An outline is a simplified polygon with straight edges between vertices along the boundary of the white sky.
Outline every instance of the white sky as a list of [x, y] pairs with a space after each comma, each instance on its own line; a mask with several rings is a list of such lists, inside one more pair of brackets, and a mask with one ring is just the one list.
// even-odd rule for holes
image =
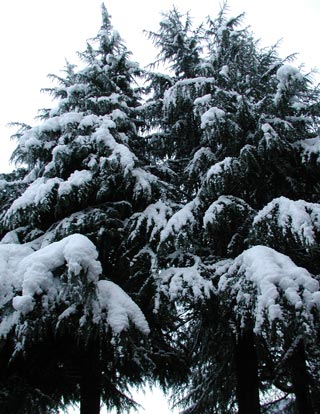
[[[1, 141], [0, 160], [0, 172], [7, 172], [14, 168], [7, 163], [14, 148], [14, 143], [9, 141], [9, 136], [15, 131], [6, 127], [9, 122], [18, 121], [33, 124], [38, 109], [54, 105], [46, 95], [40, 93], [40, 89], [52, 86], [50, 80], [46, 77], [48, 73], [58, 74], [64, 66], [66, 57], [71, 63], [76, 62], [76, 52], [85, 50], [87, 39], [96, 35], [101, 23], [100, 8], [102, 0], [2, 0], [0, 4], [0, 49], [1, 53], [0, 76], [0, 137]], [[283, 38], [279, 52], [282, 57], [295, 52], [299, 53], [296, 65], [304, 61], [307, 70], [313, 67], [320, 67], [319, 41], [320, 37], [320, 0], [228, 0], [231, 17], [246, 11], [245, 25], [250, 25], [257, 38], [261, 39], [263, 45], [271, 45]], [[174, 4], [183, 12], [190, 10], [192, 15], [197, 19], [205, 18], [209, 13], [213, 18], [219, 9], [223, 0], [104, 0], [107, 8], [112, 17], [112, 23], [126, 42], [128, 49], [133, 52], [133, 58], [143, 65], [150, 63], [155, 55], [152, 44], [144, 37], [143, 29], [157, 30], [161, 11], [166, 11]], [[158, 393], [152, 397], [144, 400], [145, 414], [169, 414]]]

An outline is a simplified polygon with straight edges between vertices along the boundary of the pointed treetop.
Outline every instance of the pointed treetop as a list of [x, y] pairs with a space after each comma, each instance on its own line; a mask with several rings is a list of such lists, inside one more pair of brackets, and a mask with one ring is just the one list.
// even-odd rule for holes
[[159, 50], [156, 61], [150, 66], [153, 67], [161, 63], [169, 63], [169, 67], [173, 70], [176, 76], [183, 77], [194, 77], [197, 65], [200, 63], [200, 54], [201, 48], [200, 41], [200, 37], [202, 30], [202, 25], [193, 30], [192, 25], [192, 20], [189, 12], [183, 15], [174, 6], [170, 11], [162, 14], [162, 18], [158, 32], [149, 31], [145, 31], [148, 37]]
[[99, 47], [100, 51], [111, 53], [115, 52], [120, 54], [127, 51], [125, 47], [120, 35], [113, 27], [111, 21], [111, 16], [108, 11], [104, 3], [102, 3], [101, 6], [102, 22], [101, 27], [96, 37], [92, 40], [101, 46]]
[[104, 3], [101, 4], [102, 23], [101, 30], [110, 30], [112, 29], [111, 20], [111, 16], [108, 12], [106, 7]]

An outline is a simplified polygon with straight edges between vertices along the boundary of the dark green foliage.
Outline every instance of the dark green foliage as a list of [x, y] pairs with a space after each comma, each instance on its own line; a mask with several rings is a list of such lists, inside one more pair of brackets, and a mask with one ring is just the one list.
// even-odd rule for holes
[[180, 12], [174, 7], [171, 11], [163, 14], [160, 24], [160, 28], [158, 32], [147, 32], [148, 36], [159, 50], [157, 61], [151, 65], [155, 66], [160, 63], [168, 63], [170, 68], [178, 78], [192, 77], [196, 74], [196, 69], [200, 62], [201, 45], [199, 39], [201, 38], [202, 30], [201, 26], [196, 29], [192, 29], [192, 20], [189, 14], [182, 16]]
[[[318, 308], [313, 304], [308, 316], [295, 312], [285, 292], [278, 291], [283, 317], [260, 327], [256, 325], [259, 318], [267, 318], [267, 313], [259, 314], [258, 300], [261, 293], [258, 280], [250, 280], [246, 272], [250, 265], [244, 261], [237, 269], [236, 263], [252, 251], [259, 245], [284, 254], [309, 271], [310, 282], [317, 291], [317, 275], [320, 271], [317, 255], [319, 245], [318, 234], [319, 188], [317, 183], [319, 174], [318, 151], [314, 145], [319, 145], [318, 131], [319, 121], [319, 90], [313, 87], [308, 77], [289, 64], [291, 57], [282, 61], [277, 54], [276, 47], [261, 49], [248, 29], [239, 29], [243, 16], [227, 19], [225, 6], [215, 20], [208, 19], [207, 26], [189, 36], [199, 44], [193, 49], [200, 52], [193, 71], [183, 71], [179, 66], [181, 60], [179, 44], [167, 41], [167, 33], [183, 26], [181, 18], [175, 11], [165, 16], [158, 33], [152, 33], [151, 37], [160, 50], [158, 56], [176, 72], [163, 89], [154, 81], [167, 79], [158, 75], [153, 80], [155, 94], [151, 107], [156, 111], [163, 105], [162, 113], [158, 114], [159, 128], [151, 139], [166, 149], [164, 162], [177, 173], [174, 181], [181, 191], [180, 203], [160, 228], [156, 223], [153, 228], [161, 230], [158, 245], [151, 246], [159, 282], [158, 295], [162, 302], [176, 300], [188, 316], [180, 322], [187, 328], [179, 334], [191, 351], [192, 373], [181, 402], [189, 413], [230, 412], [237, 409], [246, 413], [257, 413], [259, 409], [253, 406], [243, 406], [239, 383], [241, 377], [235, 361], [241, 347], [240, 338], [253, 336], [253, 352], [257, 353], [260, 387], [267, 396], [276, 387], [283, 389], [278, 379], [282, 376], [282, 383], [288, 383], [293, 375], [285, 363], [281, 364], [284, 355], [295, 354], [301, 333], [306, 328], [313, 332], [310, 341], [305, 338], [306, 359], [314, 367], [315, 336], [318, 331]], [[224, 280], [231, 284], [231, 268], [235, 287], [224, 291]], [[283, 211], [277, 215], [277, 199]], [[221, 348], [227, 353], [226, 358], [219, 356]], [[301, 220], [302, 214], [304, 218], [300, 228], [295, 220]], [[303, 233], [306, 225], [312, 234]], [[298, 391], [290, 387], [289, 394]], [[238, 392], [238, 402], [233, 398]]]
[[[120, 303], [124, 300], [119, 286], [117, 304], [124, 307], [119, 322], [125, 329], [112, 326], [112, 309], [106, 308], [96, 313], [102, 299], [99, 295], [99, 281], [109, 283], [111, 296], [115, 285], [110, 285], [110, 279], [127, 291], [146, 312], [152, 312], [149, 297], [137, 295], [146, 282], [140, 278], [129, 282], [131, 254], [124, 247], [127, 235], [126, 226], [132, 214], [143, 210], [168, 190], [160, 176], [164, 174], [160, 168], [146, 164], [148, 157], [143, 155], [144, 139], [139, 136], [138, 127], [139, 88], [133, 86], [141, 71], [137, 64], [129, 60], [129, 54], [118, 33], [112, 29], [109, 15], [103, 5], [102, 10], [102, 26], [97, 36], [88, 42], [86, 51], [80, 54], [85, 66], [79, 70], [67, 62], [63, 77], [51, 76], [59, 85], [49, 90], [58, 103], [55, 109], [41, 111], [39, 127], [21, 126], [15, 137], [19, 141], [12, 160], [27, 166], [27, 170], [21, 170], [0, 178], [5, 197], [1, 199], [1, 234], [6, 235], [3, 243], [9, 243], [9, 255], [21, 247], [20, 258], [34, 250], [44, 251], [45, 247], [62, 246], [69, 236], [80, 234], [89, 238], [98, 250], [101, 267], [100, 281], [90, 279], [90, 271], [85, 267], [79, 272], [65, 255], [64, 261], [55, 260], [56, 250], [51, 250], [52, 267], [48, 270], [38, 255], [39, 265], [47, 273], [48, 283], [41, 284], [32, 294], [26, 294], [25, 285], [6, 282], [6, 290], [1, 301], [1, 316], [5, 331], [1, 338], [1, 346], [10, 342], [10, 347], [4, 356], [1, 383], [14, 402], [17, 398], [21, 406], [13, 407], [7, 398], [1, 400], [0, 411], [11, 410], [17, 413], [54, 412], [65, 404], [81, 401], [82, 411], [90, 409], [90, 386], [95, 383], [96, 397], [92, 403], [98, 410], [100, 397], [109, 408], [127, 410], [136, 403], [129, 397], [131, 385], [137, 386], [150, 377], [150, 367], [158, 367], [160, 381], [164, 384], [169, 383], [170, 364], [176, 359], [174, 347], [161, 333], [162, 327], [150, 318], [154, 329], [152, 344], [147, 346], [146, 336], [129, 321], [136, 312]], [[11, 304], [15, 298], [27, 300], [30, 306], [19, 311]]]

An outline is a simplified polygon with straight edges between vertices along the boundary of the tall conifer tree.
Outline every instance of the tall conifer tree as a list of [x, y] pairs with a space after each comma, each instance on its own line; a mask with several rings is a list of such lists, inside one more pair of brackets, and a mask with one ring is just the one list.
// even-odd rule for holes
[[[12, 361], [4, 371], [3, 382], [19, 374], [26, 384], [52, 396], [48, 401], [48, 407], [66, 401], [80, 401], [81, 414], [99, 413], [101, 399], [110, 407], [121, 409], [131, 406], [134, 402], [125, 394], [130, 384], [140, 384], [146, 375], [143, 343], [149, 331], [148, 323], [139, 307], [120, 287], [127, 287], [128, 270], [122, 247], [125, 223], [133, 212], [142, 209], [153, 200], [159, 198], [163, 187], [160, 180], [139, 156], [142, 140], [138, 136], [136, 108], [139, 104], [139, 90], [133, 87], [135, 79], [141, 72], [137, 64], [129, 60], [129, 54], [117, 32], [113, 30], [107, 10], [102, 5], [102, 26], [97, 36], [88, 42], [86, 50], [80, 54], [84, 66], [79, 69], [68, 63], [63, 77], [52, 76], [60, 85], [49, 90], [58, 103], [54, 109], [42, 111], [39, 125], [34, 127], [22, 125], [16, 136], [18, 143], [12, 159], [28, 167], [24, 173], [4, 177], [3, 184], [7, 194], [2, 206], [1, 225], [2, 238], [0, 249], [5, 260], [1, 269], [1, 338], [7, 359]], [[31, 363], [38, 368], [29, 372], [24, 368]], [[36, 394], [30, 396], [36, 413]], [[29, 390], [25, 388], [25, 405], [29, 399]], [[0, 400], [5, 411], [8, 400]], [[26, 409], [22, 404], [18, 411]]]
[[[163, 130], [175, 131], [176, 125], [188, 125], [182, 119], [192, 119], [193, 143], [189, 148], [188, 131], [170, 135], [170, 145], [182, 153], [185, 147], [188, 156], [186, 164], [182, 164], [178, 152], [172, 156], [179, 162], [180, 188], [184, 190], [180, 207], [166, 222], [158, 236], [156, 280], [159, 284], [159, 298], [178, 302], [185, 311], [185, 331], [181, 336], [190, 346], [194, 373], [186, 390], [185, 403], [190, 405], [186, 412], [219, 412], [260, 413], [260, 391], [272, 396], [274, 388], [295, 396], [298, 413], [316, 412], [317, 378], [317, 350], [319, 299], [319, 263], [313, 252], [318, 251], [319, 173], [318, 157], [319, 91], [313, 87], [309, 78], [290, 64], [290, 58], [283, 61], [278, 57], [275, 48], [261, 49], [247, 29], [238, 28], [243, 16], [227, 19], [225, 7], [216, 19], [207, 21], [205, 46], [200, 42], [193, 50], [209, 50], [208, 56], [200, 55], [192, 75], [184, 72], [163, 95], [163, 119], [172, 122], [169, 126], [164, 121]], [[174, 60], [179, 56], [177, 43], [168, 57], [166, 35], [170, 23], [172, 30], [179, 25], [166, 18], [154, 39], [165, 61], [169, 59], [174, 70], [184, 59]]]

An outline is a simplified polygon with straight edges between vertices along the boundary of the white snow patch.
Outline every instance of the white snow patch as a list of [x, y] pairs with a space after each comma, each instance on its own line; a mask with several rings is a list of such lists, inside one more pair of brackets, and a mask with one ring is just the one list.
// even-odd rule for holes
[[116, 284], [110, 281], [104, 280], [100, 280], [97, 284], [97, 294], [100, 307], [98, 314], [95, 317], [96, 321], [100, 321], [101, 310], [105, 309], [107, 312], [107, 321], [114, 333], [118, 334], [129, 328], [129, 323], [131, 322], [143, 333], [147, 335], [150, 331], [148, 324], [144, 315], [136, 303]]
[[203, 224], [205, 228], [207, 227], [209, 223], [213, 223], [217, 219], [217, 215], [223, 211], [227, 205], [235, 204], [234, 203], [234, 201], [227, 196], [220, 196], [216, 201], [212, 203], [208, 209], [206, 211], [203, 220]]
[[273, 200], [264, 207], [254, 218], [253, 225], [256, 225], [266, 220], [276, 212], [277, 218], [277, 223], [285, 236], [288, 229], [300, 239], [300, 241], [308, 245], [312, 245], [316, 243], [314, 229], [320, 230], [320, 204], [305, 202], [307, 201], [301, 200], [294, 201], [284, 197], [280, 197]]
[[158, 279], [161, 293], [165, 294], [172, 301], [179, 299], [191, 297], [196, 300], [207, 299], [209, 298], [214, 289], [213, 286], [212, 281], [205, 278], [201, 275], [201, 268], [199, 259], [195, 259], [194, 265], [189, 267], [171, 267], [160, 272]]
[[317, 156], [317, 161], [320, 162], [320, 136], [317, 136], [317, 137], [301, 140], [295, 143], [295, 145], [301, 147], [302, 151], [302, 158], [304, 162], [308, 162], [313, 154]]
[[293, 82], [299, 82], [303, 81], [303, 76], [300, 71], [296, 68], [290, 65], [282, 65], [278, 70], [276, 75], [278, 82], [277, 91], [275, 95], [274, 100], [275, 104], [278, 104], [282, 96], [283, 92], [287, 90]]
[[60, 120], [59, 116], [51, 118], [50, 118], [46, 120], [40, 125], [34, 128], [37, 131], [39, 131], [39, 135], [40, 134], [44, 132], [56, 132], [60, 130]]
[[291, 79], [294, 80], [302, 81], [303, 80], [303, 76], [301, 73], [297, 68], [287, 64], [282, 66], [277, 70], [276, 76], [279, 82], [285, 84]]
[[234, 160], [234, 158], [232, 157], [226, 157], [225, 159], [217, 163], [216, 163], [211, 167], [210, 168], [207, 173], [206, 180], [208, 181], [215, 175], [219, 175], [226, 170], [231, 168], [232, 163]]
[[26, 257], [35, 252], [29, 244], [25, 245], [17, 244], [0, 244], [0, 293], [1, 291], [0, 300], [0, 308], [7, 302], [7, 298], [11, 299], [14, 293], [14, 289], [18, 289], [20, 286], [20, 279], [16, 277], [16, 272], [21, 261]]
[[135, 164], [136, 160], [136, 159], [135, 155], [131, 152], [129, 148], [122, 144], [120, 144], [116, 143], [113, 152], [108, 158], [111, 162], [113, 161], [117, 164], [119, 163], [123, 169], [126, 175], [130, 170], [132, 170]]
[[225, 115], [225, 111], [217, 107], [212, 107], [204, 113], [201, 117], [201, 129], [205, 129], [208, 126], [213, 126], [217, 121], [220, 122], [224, 121]]
[[111, 162], [115, 162], [116, 164], [120, 164], [126, 174], [134, 167], [136, 160], [135, 155], [125, 145], [117, 143], [113, 136], [111, 134], [109, 128], [116, 128], [115, 122], [107, 118], [104, 118], [101, 124], [97, 129], [93, 135], [93, 139], [98, 143], [102, 143], [113, 152], [111, 154], [108, 158]]
[[196, 98], [194, 101], [194, 105], [206, 106], [211, 100], [211, 94], [207, 94], [201, 97]]
[[[267, 318], [270, 324], [276, 319], [285, 320], [285, 314], [282, 310], [282, 305], [286, 310], [288, 305], [284, 301], [285, 299], [294, 312], [304, 312], [304, 316], [308, 317], [310, 309], [315, 306], [320, 307], [319, 283], [306, 269], [296, 266], [294, 262], [287, 256], [280, 253], [268, 247], [259, 245], [251, 248], [245, 251], [236, 258], [219, 280], [218, 288], [221, 292], [227, 291], [231, 296], [236, 298], [239, 315], [243, 318], [248, 307], [255, 324], [254, 331], [259, 334], [265, 321], [265, 314], [267, 314]], [[251, 285], [257, 291], [252, 293]]]
[[85, 185], [91, 181], [92, 179], [92, 173], [87, 170], [83, 170], [79, 171], [77, 170], [71, 174], [67, 181], [62, 182], [59, 184], [58, 193], [59, 196], [63, 196], [68, 194], [72, 192], [73, 191], [75, 187], [79, 187]]
[[76, 123], [79, 124], [83, 118], [83, 113], [75, 112], [68, 112], [58, 117], [58, 121], [60, 126], [63, 128], [65, 128], [68, 124], [72, 124]]
[[120, 109], [117, 109], [113, 110], [111, 114], [111, 118], [114, 120], [120, 119], [121, 120], [127, 119], [127, 117], [126, 113], [120, 110]]
[[79, 125], [80, 128], [93, 126], [99, 123], [100, 118], [96, 115], [95, 114], [92, 114], [84, 116]]
[[45, 202], [47, 198], [52, 191], [54, 187], [62, 182], [62, 179], [58, 178], [53, 178], [47, 179], [43, 177], [37, 179], [32, 183], [30, 185], [20, 197], [15, 200], [6, 213], [5, 220], [9, 220], [12, 215], [14, 215], [16, 211], [20, 209], [24, 209], [32, 204], [37, 205]]
[[157, 235], [161, 232], [166, 225], [168, 220], [168, 217], [172, 216], [172, 208], [161, 200], [160, 200], [155, 203], [148, 206], [145, 210], [140, 213], [136, 213], [132, 218], [133, 224], [130, 235], [130, 240], [133, 241], [137, 234], [139, 236], [139, 231], [142, 226], [146, 225], [146, 232], [149, 232], [151, 229], [150, 237], [150, 241], [154, 240]]
[[0, 244], [18, 244], [20, 243], [19, 240], [16, 230], [13, 230], [9, 232], [1, 239]]
[[[3, 317], [0, 323], [0, 337], [5, 337], [16, 324], [23, 323], [25, 315], [34, 310], [36, 303], [41, 306], [44, 312], [51, 312], [60, 307], [65, 308], [56, 318], [56, 326], [63, 320], [79, 312], [78, 306], [78, 290], [84, 282], [82, 277], [85, 277], [88, 284], [93, 284], [96, 294], [91, 297], [80, 297], [81, 301], [85, 304], [84, 313], [79, 315], [79, 327], [83, 327], [83, 322], [89, 318], [88, 308], [90, 310], [93, 323], [104, 325], [107, 331], [110, 327], [116, 335], [129, 328], [130, 321], [142, 334], [148, 334], [150, 330], [146, 319], [138, 306], [121, 288], [111, 281], [99, 280], [102, 273], [102, 268], [98, 259], [98, 253], [92, 242], [86, 237], [80, 234], [74, 234], [59, 241], [48, 245], [35, 252], [30, 245], [0, 244], [0, 309], [11, 301], [15, 311]], [[68, 280], [63, 280], [54, 272], [63, 266], [66, 268], [68, 273]], [[79, 284], [75, 282], [75, 278], [79, 280]], [[38, 296], [42, 296], [40, 302]]]
[[188, 174], [196, 174], [200, 177], [199, 178], [205, 174], [205, 172], [203, 168], [203, 160], [212, 164], [215, 159], [214, 155], [209, 147], [201, 147], [200, 149], [195, 152], [192, 159], [187, 166], [185, 170]]
[[199, 77], [188, 79], [179, 81], [173, 86], [166, 91], [164, 95], [163, 102], [165, 110], [168, 110], [171, 105], [175, 105], [178, 97], [182, 96], [184, 100], [190, 100], [192, 103], [195, 99], [195, 96], [199, 95], [204, 88], [205, 85], [210, 84], [215, 84], [216, 82], [215, 78]]
[[170, 218], [164, 229], [162, 231], [160, 235], [160, 242], [163, 242], [171, 236], [179, 233], [184, 227], [192, 225], [196, 223], [197, 221], [194, 215], [197, 209], [200, 204], [200, 200], [196, 197], [195, 199], [188, 203], [184, 206]]
[[40, 139], [39, 138], [39, 131], [37, 127], [28, 130], [23, 134], [19, 140], [19, 147], [25, 150], [26, 151], [30, 150], [33, 147], [38, 147], [42, 145], [42, 143]]
[[49, 302], [53, 303], [59, 293], [60, 283], [57, 277], [54, 276], [53, 271], [61, 266], [66, 265], [69, 273], [76, 276], [80, 274], [81, 270], [85, 271], [88, 281], [96, 282], [102, 271], [101, 263], [97, 260], [98, 254], [96, 249], [92, 242], [85, 236], [78, 234], [74, 234], [56, 242], [55, 242], [27, 256], [20, 262], [16, 272], [16, 277], [21, 280], [22, 294], [14, 298], [13, 303], [14, 308], [23, 314], [30, 312], [34, 307], [34, 295], [46, 294]]
[[78, 83], [73, 85], [72, 85], [66, 88], [66, 89], [68, 96], [72, 95], [73, 94], [86, 93], [88, 90], [88, 85], [86, 84]]
[[228, 65], [224, 65], [219, 72], [220, 75], [226, 78], [228, 78], [229, 69]]
[[[0, 244], [0, 310], [11, 302], [17, 290], [21, 289], [21, 284], [19, 278], [16, 277], [16, 271], [21, 261], [26, 257], [34, 252], [31, 245], [9, 244]], [[0, 322], [0, 337], [6, 337], [12, 328], [18, 321], [19, 313], [17, 312], [12, 312], [6, 315], [2, 315]]]
[[135, 178], [135, 183], [133, 191], [134, 197], [137, 198], [142, 194], [148, 197], [150, 197], [152, 193], [152, 184], [156, 182], [157, 181], [157, 177], [141, 168], [134, 168], [131, 172], [132, 176]]

